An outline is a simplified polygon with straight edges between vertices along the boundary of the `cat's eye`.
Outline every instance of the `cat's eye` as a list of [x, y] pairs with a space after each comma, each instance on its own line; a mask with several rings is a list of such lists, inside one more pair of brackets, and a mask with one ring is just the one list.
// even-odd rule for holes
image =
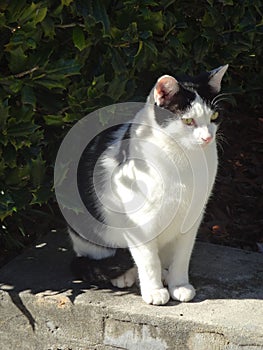
[[182, 121], [184, 124], [189, 126], [194, 124], [194, 119], [192, 118], [183, 118]]
[[211, 116], [211, 121], [215, 121], [219, 116], [219, 113], [218, 112], [214, 112]]

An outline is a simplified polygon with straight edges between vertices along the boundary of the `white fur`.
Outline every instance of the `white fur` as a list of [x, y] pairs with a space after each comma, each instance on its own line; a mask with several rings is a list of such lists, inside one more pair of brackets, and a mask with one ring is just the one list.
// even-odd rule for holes
[[[141, 291], [143, 300], [150, 304], [166, 304], [170, 297], [183, 302], [191, 300], [195, 294], [193, 286], [189, 283], [188, 272], [189, 262], [197, 231], [202, 219], [206, 203], [210, 195], [215, 179], [217, 168], [217, 154], [215, 138], [216, 132], [216, 126], [210, 122], [212, 111], [197, 94], [185, 118], [194, 118], [195, 126], [187, 126], [179, 119], [175, 118], [163, 128], [158, 125], [154, 117], [154, 88], [144, 108], [136, 115], [134, 122], [140, 126], [134, 124], [131, 129], [131, 138], [129, 142], [129, 157], [124, 164], [117, 166], [114, 157], [121, 147], [118, 143], [108, 149], [102, 157], [101, 162], [104, 168], [104, 173], [99, 175], [104, 182], [102, 186], [97, 186], [98, 197], [102, 199], [103, 213], [107, 226], [98, 234], [106, 246], [129, 247], [138, 270]], [[112, 255], [112, 250], [102, 249], [100, 253], [98, 248], [91, 250], [90, 244], [79, 241], [75, 238], [73, 242], [75, 251], [80, 255], [88, 255], [94, 258], [99, 258]], [[111, 282], [116, 286], [122, 287], [131, 286], [136, 280], [136, 268]], [[168, 270], [165, 280], [168, 285], [168, 290], [163, 285], [161, 272], [164, 268]], [[209, 142], [204, 141], [209, 137]]]
[[130, 287], [136, 282], [137, 278], [137, 269], [135, 265], [134, 267], [133, 267], [127, 271], [122, 275], [117, 278], [111, 280], [112, 285], [119, 288], [125, 288]]

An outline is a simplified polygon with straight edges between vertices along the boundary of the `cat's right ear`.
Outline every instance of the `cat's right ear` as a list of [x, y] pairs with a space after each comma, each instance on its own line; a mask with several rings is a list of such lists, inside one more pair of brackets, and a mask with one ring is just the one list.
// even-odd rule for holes
[[221, 89], [221, 82], [223, 77], [227, 70], [229, 66], [228, 63], [227, 65], [221, 66], [209, 72], [209, 79], [208, 84], [212, 89], [215, 93], [219, 93]]
[[154, 89], [154, 99], [156, 104], [161, 107], [164, 106], [168, 105], [172, 98], [179, 90], [179, 84], [177, 80], [173, 77], [168, 75], [163, 75], [165, 76], [160, 77], [157, 82]]

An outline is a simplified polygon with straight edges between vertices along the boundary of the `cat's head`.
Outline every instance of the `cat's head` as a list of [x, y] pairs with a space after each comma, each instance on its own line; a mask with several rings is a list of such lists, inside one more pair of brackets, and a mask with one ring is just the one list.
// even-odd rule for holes
[[196, 145], [207, 146], [215, 140], [217, 128], [217, 124], [220, 119], [220, 109], [219, 105], [220, 99], [221, 81], [229, 65], [225, 65], [213, 70], [209, 72], [203, 73], [196, 77], [192, 78], [188, 77], [184, 78], [175, 78], [169, 75], [165, 75], [159, 78], [153, 90], [153, 96], [155, 104], [172, 112], [166, 118], [161, 112], [160, 117], [156, 113], [156, 122], [167, 132], [172, 135], [179, 134], [182, 144], [187, 147], [192, 147]]

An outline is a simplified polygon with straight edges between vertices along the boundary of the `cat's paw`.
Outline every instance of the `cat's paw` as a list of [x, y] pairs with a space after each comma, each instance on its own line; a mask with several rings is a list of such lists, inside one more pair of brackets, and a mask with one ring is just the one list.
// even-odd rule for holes
[[156, 289], [144, 291], [142, 293], [142, 297], [144, 301], [148, 304], [159, 305], [163, 305], [167, 303], [169, 301], [170, 297], [168, 290], [166, 288], [162, 288], [160, 289]]
[[111, 279], [111, 281], [112, 285], [118, 288], [128, 288], [132, 286], [136, 281], [137, 277], [137, 269], [135, 266], [127, 271], [122, 275], [114, 279]]
[[173, 287], [169, 287], [170, 297], [171, 295], [172, 299], [177, 300], [183, 302], [187, 302], [193, 299], [196, 293], [194, 288], [191, 284], [187, 284], [185, 285]]

